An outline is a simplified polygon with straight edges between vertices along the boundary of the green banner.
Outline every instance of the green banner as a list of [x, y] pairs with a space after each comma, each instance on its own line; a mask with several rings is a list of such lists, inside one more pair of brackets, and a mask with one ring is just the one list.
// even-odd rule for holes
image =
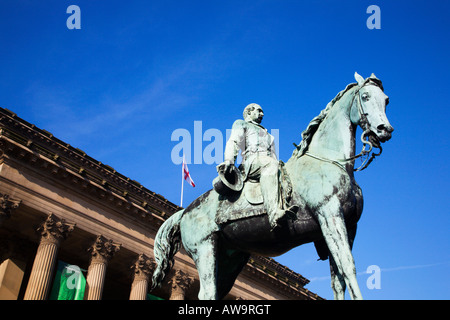
[[165, 300], [162, 298], [158, 297], [151, 294], [147, 294], [147, 300]]
[[58, 262], [57, 270], [54, 281], [52, 290], [50, 296], [50, 300], [83, 300], [86, 284], [86, 279], [83, 273], [84, 270], [75, 265], [71, 265], [61, 261]]

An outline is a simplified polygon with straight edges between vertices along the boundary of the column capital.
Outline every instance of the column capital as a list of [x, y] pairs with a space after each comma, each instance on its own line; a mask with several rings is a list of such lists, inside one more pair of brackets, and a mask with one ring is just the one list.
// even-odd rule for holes
[[134, 270], [134, 279], [137, 280], [148, 280], [154, 269], [156, 264], [152, 258], [148, 257], [144, 254], [140, 254], [137, 259], [130, 268]]
[[41, 236], [41, 243], [50, 243], [59, 244], [60, 241], [67, 238], [68, 234], [74, 230], [75, 224], [67, 223], [64, 219], [56, 217], [52, 212], [47, 218], [43, 224], [37, 229]]
[[91, 254], [91, 263], [107, 263], [113, 256], [116, 252], [120, 250], [122, 244], [114, 243], [113, 240], [107, 239], [102, 235], [98, 235], [94, 243], [88, 250]]
[[5, 194], [0, 194], [0, 219], [4, 220], [2, 219], [10, 218], [11, 214], [12, 209], [17, 209], [21, 202], [21, 200], [11, 198], [9, 195]]
[[184, 292], [186, 291], [193, 282], [194, 278], [190, 276], [186, 273], [181, 270], [177, 269], [174, 273], [171, 279], [169, 282], [171, 285], [173, 290], [180, 290]]

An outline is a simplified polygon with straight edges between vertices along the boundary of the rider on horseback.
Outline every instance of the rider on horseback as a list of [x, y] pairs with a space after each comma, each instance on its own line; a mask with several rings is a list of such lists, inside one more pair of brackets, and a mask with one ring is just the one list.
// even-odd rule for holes
[[224, 160], [224, 172], [231, 171], [235, 163], [239, 150], [241, 150], [242, 160], [241, 169], [244, 181], [248, 180], [259, 181], [260, 183], [264, 204], [272, 229], [278, 225], [280, 220], [286, 213], [293, 214], [290, 210], [283, 210], [280, 201], [279, 163], [275, 153], [274, 137], [260, 124], [264, 115], [262, 108], [257, 104], [251, 102], [243, 111], [244, 120], [236, 120], [233, 125], [230, 137], [225, 147]]

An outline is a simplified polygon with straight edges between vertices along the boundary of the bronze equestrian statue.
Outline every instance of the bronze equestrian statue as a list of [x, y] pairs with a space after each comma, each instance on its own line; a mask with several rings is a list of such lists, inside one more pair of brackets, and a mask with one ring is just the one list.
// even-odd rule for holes
[[[356, 83], [351, 83], [332, 100], [310, 123], [302, 135], [302, 140], [286, 164], [272, 157], [270, 137], [263, 132], [264, 128], [255, 128], [256, 138], [266, 139], [254, 149], [255, 144], [242, 141], [248, 136], [238, 131], [247, 126], [257, 126], [262, 118], [262, 109], [256, 107], [250, 123], [240, 120], [235, 123], [225, 154], [225, 163], [218, 166], [219, 177], [213, 182], [214, 188], [199, 197], [186, 208], [172, 215], [160, 228], [155, 239], [154, 253], [157, 267], [153, 275], [153, 288], [160, 285], [165, 276], [173, 266], [174, 256], [182, 245], [195, 262], [200, 278], [199, 299], [222, 299], [228, 293], [251, 254], [271, 257], [280, 255], [299, 245], [314, 242], [319, 257], [330, 261], [331, 283], [335, 299], [343, 299], [346, 286], [352, 299], [363, 299], [357, 282], [355, 265], [351, 250], [355, 236], [357, 223], [363, 210], [363, 198], [361, 189], [355, 181], [354, 172], [355, 160], [363, 156], [367, 156], [365, 167], [381, 152], [381, 143], [390, 140], [393, 129], [388, 120], [385, 111], [388, 100], [380, 80], [373, 74], [365, 80], [355, 72]], [[357, 126], [363, 129], [361, 137], [364, 149], [357, 155], [355, 151]], [[243, 164], [238, 171], [234, 166], [235, 157], [240, 149], [243, 154]], [[373, 148], [379, 148], [380, 152], [367, 158]]]

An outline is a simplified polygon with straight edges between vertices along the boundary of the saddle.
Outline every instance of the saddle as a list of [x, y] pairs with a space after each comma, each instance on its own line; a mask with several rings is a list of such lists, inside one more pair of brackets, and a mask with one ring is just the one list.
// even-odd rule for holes
[[[267, 214], [263, 202], [263, 198], [259, 181], [248, 179], [244, 182], [241, 182], [239, 176], [241, 171], [235, 170], [234, 174], [236, 177], [222, 177], [218, 166], [219, 176], [213, 182], [214, 189], [219, 193], [219, 204], [215, 219], [215, 221], [218, 225], [222, 225], [230, 221]], [[279, 161], [279, 194], [282, 208], [289, 208], [292, 197], [292, 186], [290, 178], [285, 169], [284, 162]], [[225, 184], [230, 185], [230, 181], [237, 181], [230, 188], [224, 187]]]

